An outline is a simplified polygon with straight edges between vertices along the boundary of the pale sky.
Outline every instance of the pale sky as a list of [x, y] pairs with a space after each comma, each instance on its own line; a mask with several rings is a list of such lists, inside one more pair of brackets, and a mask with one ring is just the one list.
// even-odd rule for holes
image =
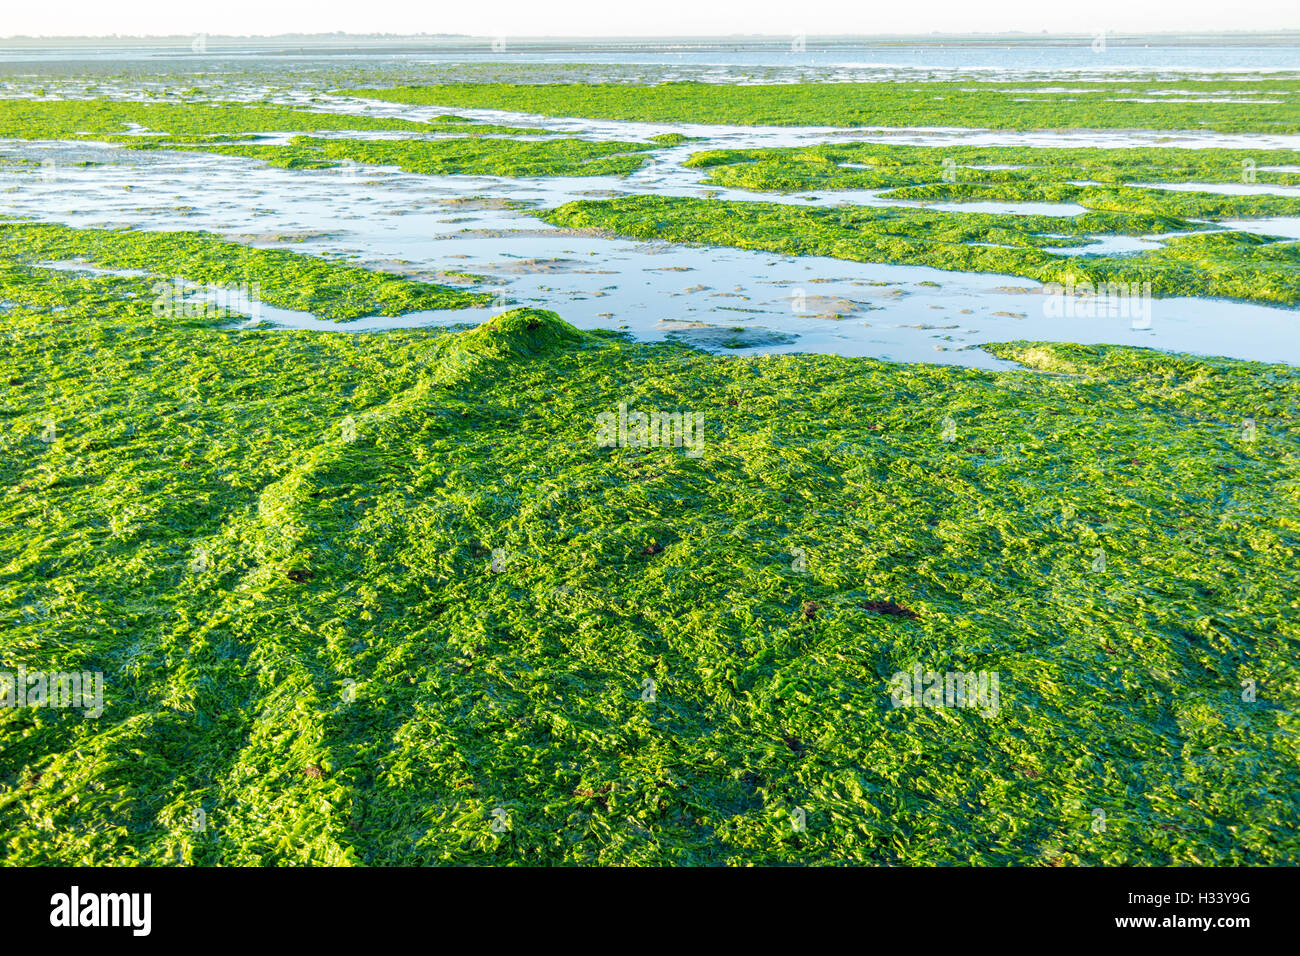
[[554, 0], [266, 0], [48, 0], [44, 2], [2, 1], [0, 36], [209, 35], [271, 35], [287, 33], [454, 33], [488, 37], [674, 36], [751, 34], [794, 35], [997, 32], [1004, 31], [1083, 33], [1300, 30], [1300, 0], [1084, 0], [1073, 4], [1042, 0], [923, 0], [911, 3], [874, 0]]

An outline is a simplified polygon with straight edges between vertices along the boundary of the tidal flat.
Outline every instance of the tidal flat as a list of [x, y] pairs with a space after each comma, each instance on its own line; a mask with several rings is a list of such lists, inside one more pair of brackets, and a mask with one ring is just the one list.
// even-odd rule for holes
[[[0, 596], [0, 856], [6, 864], [385, 865], [471, 864], [1276, 865], [1299, 859], [1300, 336], [1296, 336], [1300, 162], [1294, 74], [1122, 79], [1093, 95], [1063, 77], [1001, 85], [972, 82], [533, 84], [564, 70], [515, 67], [515, 82], [449, 82], [447, 65], [279, 76], [225, 72], [0, 76]], [[103, 713], [6, 700], [5, 674], [102, 674]], [[1106, 287], [1139, 288], [1139, 315], [1107, 312]]]
[[1300, 133], [1300, 117], [1291, 98], [1300, 90], [1300, 80], [1294, 74], [1263, 77], [1232, 75], [1170, 79], [1129, 78], [1117, 83], [1055, 79], [1042, 80], [926, 82], [720, 84], [690, 80], [655, 84], [469, 83], [361, 90], [361, 95], [406, 104], [507, 110], [520, 113], [641, 121], [790, 126], [795, 125], [1017, 129], [1152, 129], [1279, 133]]

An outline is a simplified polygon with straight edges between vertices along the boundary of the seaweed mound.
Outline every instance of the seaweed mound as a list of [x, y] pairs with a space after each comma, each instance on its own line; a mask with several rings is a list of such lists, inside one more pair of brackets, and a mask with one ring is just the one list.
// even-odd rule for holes
[[502, 363], [529, 360], [555, 351], [595, 343], [595, 338], [576, 329], [554, 312], [522, 307], [495, 316], [475, 329], [446, 337], [438, 343], [436, 357], [431, 370], [433, 383], [446, 387], [458, 385], [486, 374], [492, 366]]
[[553, 311], [522, 307], [499, 314], [477, 328], [456, 337], [463, 351], [490, 357], [530, 358], [557, 349], [589, 343], [591, 338], [564, 320]]

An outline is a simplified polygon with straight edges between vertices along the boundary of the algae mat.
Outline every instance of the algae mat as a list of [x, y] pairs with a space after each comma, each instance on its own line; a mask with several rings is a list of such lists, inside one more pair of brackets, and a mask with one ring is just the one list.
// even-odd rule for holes
[[1267, 79], [1240, 75], [1153, 80], [1129, 78], [1109, 85], [1065, 80], [988, 82], [915, 82], [722, 84], [686, 81], [645, 85], [621, 83], [464, 83], [346, 90], [351, 95], [406, 104], [501, 110], [546, 115], [657, 122], [789, 126], [957, 127], [995, 129], [1149, 129], [1276, 133], [1300, 132], [1300, 115], [1291, 101], [1300, 85], [1294, 76]]
[[[995, 372], [822, 356], [724, 357], [576, 331], [552, 313], [518, 309], [469, 332], [401, 331], [380, 336], [250, 330], [154, 315], [149, 279], [55, 273], [10, 261], [0, 267], [0, 556], [0, 660], [8, 670], [103, 673], [102, 714], [50, 707], [0, 708], [0, 845], [5, 863], [614, 863], [1189, 864], [1294, 862], [1297, 855], [1297, 567], [1300, 374], [1296, 369], [1115, 348], [1019, 343], [995, 348], [1027, 369]], [[970, 699], [948, 702], [900, 685], [916, 673], [974, 675]], [[329, 272], [303, 268], [304, 298], [328, 301]], [[208, 270], [220, 251], [200, 246], [186, 252]], [[673, 424], [648, 445], [646, 420]]]

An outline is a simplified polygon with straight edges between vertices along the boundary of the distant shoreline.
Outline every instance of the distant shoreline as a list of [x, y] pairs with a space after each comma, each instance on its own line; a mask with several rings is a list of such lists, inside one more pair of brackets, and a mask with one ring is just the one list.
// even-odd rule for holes
[[[261, 36], [230, 36], [205, 34], [208, 44], [272, 50], [288, 46], [321, 49], [444, 49], [452, 51], [492, 44], [494, 37], [461, 35], [408, 35], [321, 34]], [[826, 49], [849, 46], [909, 47], [1072, 46], [1092, 40], [1091, 34], [1062, 34], [992, 33], [952, 35], [809, 35], [804, 38], [808, 45]], [[699, 49], [743, 47], [757, 49], [788, 46], [791, 35], [703, 37], [680, 36], [588, 38], [578, 37], [510, 37], [511, 44], [533, 49], [640, 48], [661, 49], [687, 47]], [[1106, 34], [1107, 43], [1116, 46], [1199, 47], [1300, 46], [1300, 30], [1212, 33]], [[161, 49], [189, 47], [194, 34], [166, 36], [60, 37], [0, 36], [0, 48], [17, 49]]]

